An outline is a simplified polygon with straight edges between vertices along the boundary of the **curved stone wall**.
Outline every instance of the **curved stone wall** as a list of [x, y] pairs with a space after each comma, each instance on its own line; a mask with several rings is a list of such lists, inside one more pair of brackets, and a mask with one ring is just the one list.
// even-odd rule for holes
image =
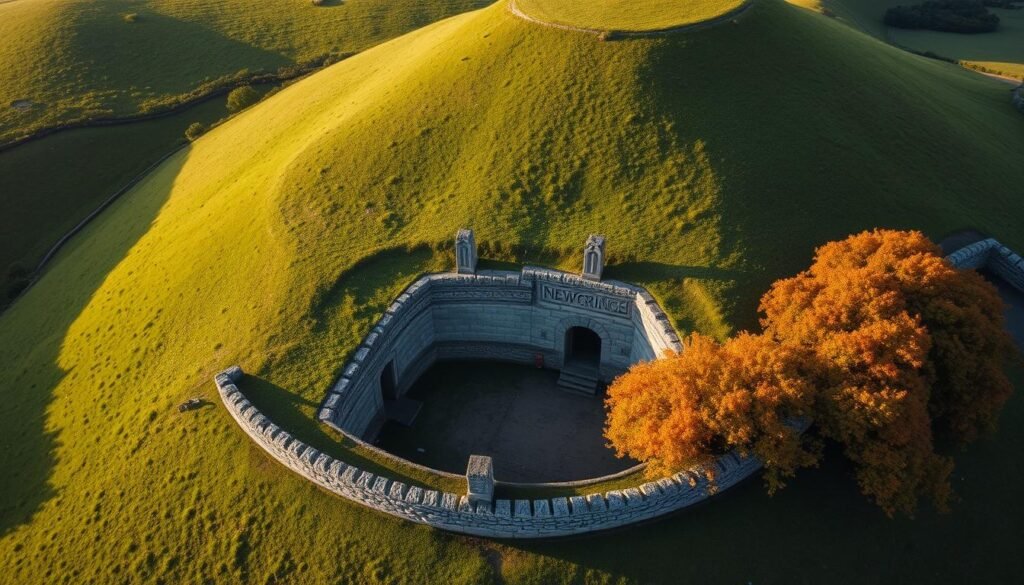
[[382, 418], [384, 405], [382, 376], [388, 368], [398, 396], [405, 393], [416, 379], [438, 359], [482, 359], [506, 361], [562, 369], [566, 354], [566, 332], [573, 327], [587, 327], [601, 338], [599, 374], [607, 382], [636, 362], [654, 359], [666, 350], [681, 351], [682, 345], [668, 319], [651, 295], [640, 287], [616, 281], [594, 282], [566, 272], [529, 267], [520, 271], [482, 271], [476, 274], [441, 273], [424, 276], [408, 287], [387, 310], [361, 344], [321, 404], [319, 419], [333, 428], [355, 438], [368, 439]]
[[964, 269], [987, 269], [1004, 280], [1018, 290], [1024, 291], [1024, 259], [1007, 247], [1003, 245], [993, 238], [988, 238], [963, 247], [947, 256], [947, 260], [954, 266]]
[[[609, 529], [657, 517], [686, 507], [707, 499], [710, 495], [706, 483], [697, 472], [685, 471], [631, 488], [577, 496], [526, 500], [501, 499], [471, 504], [467, 495], [444, 492], [413, 486], [354, 467], [323, 453], [295, 438], [266, 417], [248, 401], [236, 385], [242, 378], [241, 369], [234, 367], [215, 377], [221, 398], [228, 411], [252, 440], [277, 461], [324, 489], [350, 500], [388, 514], [449, 531], [479, 536], [503, 538], [537, 538], [571, 535]], [[718, 460], [716, 483], [719, 492], [750, 476], [761, 467], [754, 458], [743, 459], [731, 454]]]
[[[219, 393], [229, 413], [252, 440], [277, 461], [326, 490], [379, 511], [422, 524], [459, 533], [497, 538], [539, 538], [581, 534], [614, 528], [671, 513], [707, 499], [711, 494], [699, 470], [688, 470], [631, 488], [577, 496], [522, 500], [501, 499], [471, 503], [468, 495], [425, 489], [359, 469], [310, 447], [268, 419], [246, 399], [236, 385], [244, 375], [237, 365], [214, 377]], [[389, 327], [423, 336], [418, 342], [429, 349], [431, 339], [437, 341], [436, 331], [423, 324], [430, 321], [424, 308], [436, 299], [448, 299], [474, 289], [481, 298], [525, 298], [526, 290], [542, 281], [578, 284], [564, 273], [526, 269], [522, 274], [498, 273], [475, 275], [429, 275], [408, 288], [369, 335], [337, 386], [348, 380], [340, 395], [352, 385], [369, 354], [368, 348], [379, 341], [384, 345]], [[955, 266], [966, 269], [987, 268], [1024, 292], [1024, 259], [991, 238], [967, 246], [946, 257]], [[651, 297], [641, 290], [616, 284], [587, 283], [604, 293], [617, 287], [634, 295], [635, 311], [630, 317], [668, 347], [677, 350], [679, 341]], [[721, 492], [754, 474], [761, 466], [757, 459], [728, 454], [717, 461], [716, 492]], [[653, 356], [655, 348], [633, 338], [634, 355]]]

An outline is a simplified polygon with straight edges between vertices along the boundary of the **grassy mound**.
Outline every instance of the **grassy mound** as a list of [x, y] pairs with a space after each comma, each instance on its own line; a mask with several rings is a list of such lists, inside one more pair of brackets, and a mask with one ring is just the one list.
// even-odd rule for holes
[[318, 7], [306, 0], [20, 0], [0, 5], [0, 70], [5, 71], [0, 89], [0, 143], [41, 128], [80, 119], [130, 115], [171, 105], [193, 90], [259, 71], [270, 72], [321, 59], [355, 52], [444, 17], [487, 4], [487, 0], [371, 0], [329, 1]]
[[[525, 22], [499, 5], [444, 21], [374, 48], [285, 89], [203, 137], [159, 168], [69, 245], [39, 284], [0, 318], [0, 502], [0, 555], [13, 582], [475, 582], [546, 583], [597, 581], [676, 582], [684, 572], [703, 582], [784, 582], [797, 571], [811, 581], [858, 582], [857, 566], [873, 566], [890, 580], [1007, 581], [1016, 573], [1021, 469], [1004, 466], [1020, 450], [1022, 407], [1014, 401], [998, 442], [980, 446], [961, 459], [963, 505], [950, 517], [891, 523], [860, 498], [838, 466], [806, 474], [771, 502], [756, 483], [733, 490], [716, 504], [640, 530], [573, 542], [506, 545], [459, 538], [392, 520], [321, 493], [257, 451], [218, 405], [180, 416], [174, 406], [193, 395], [216, 399], [210, 375], [233, 362], [253, 373], [242, 386], [260, 408], [313, 446], [371, 469], [380, 465], [317, 426], [312, 415], [325, 389], [380, 311], [419, 273], [451, 266], [449, 242], [458, 226], [474, 226], [488, 267], [534, 261], [576, 270], [585, 234], [598, 231], [609, 236], [610, 276], [648, 285], [681, 328], [722, 336], [755, 322], [755, 301], [771, 280], [807, 266], [815, 245], [873, 226], [923, 229], [933, 236], [971, 225], [1024, 250], [1019, 185], [1024, 184], [1024, 119], [1006, 102], [1003, 88], [952, 66], [907, 54], [817, 15], [772, 0], [758, 3], [739, 23], [688, 34], [610, 43]], [[437, 479], [394, 468], [388, 474], [431, 486]]]
[[673, 28], [713, 19], [733, 11], [744, 4], [747, 0], [689, 0], [685, 2], [673, 0], [596, 0], [585, 2], [574, 0], [515, 0], [516, 4], [524, 14], [541, 21], [594, 30], [610, 30], [635, 32]]

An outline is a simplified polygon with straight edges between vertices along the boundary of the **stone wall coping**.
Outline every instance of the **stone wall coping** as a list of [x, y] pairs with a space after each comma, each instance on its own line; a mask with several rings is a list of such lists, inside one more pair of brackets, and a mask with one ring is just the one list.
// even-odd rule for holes
[[[667, 514], [705, 500], [712, 496], [698, 473], [690, 470], [634, 487], [586, 495], [514, 500], [500, 499], [489, 502], [471, 502], [468, 496], [417, 487], [349, 465], [307, 445], [273, 423], [247, 400], [237, 385], [243, 375], [240, 368], [234, 366], [213, 377], [223, 404], [245, 433], [275, 460], [322, 488], [344, 498], [388, 514], [449, 531], [477, 536], [501, 538], [546, 538], [579, 534], [617, 527]], [[718, 493], [754, 474], [762, 465], [754, 458], [741, 459], [733, 453], [720, 459], [716, 465], [719, 472]]]

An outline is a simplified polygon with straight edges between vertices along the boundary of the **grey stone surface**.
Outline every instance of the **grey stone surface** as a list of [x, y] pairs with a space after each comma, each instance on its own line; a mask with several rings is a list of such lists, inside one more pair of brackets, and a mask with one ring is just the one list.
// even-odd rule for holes
[[478, 259], [476, 242], [474, 232], [470, 229], [460, 229], [456, 235], [455, 241], [456, 263], [456, 272], [462, 274], [474, 274], [476, 271], [476, 267]]
[[470, 501], [475, 504], [481, 502], [490, 504], [493, 498], [494, 490], [494, 477], [492, 460], [490, 456], [470, 455], [468, 462], [466, 474], [467, 484], [467, 494]]
[[625, 371], [633, 363], [657, 358], [665, 351], [681, 351], [681, 342], [664, 313], [646, 290], [618, 281], [594, 282], [572, 274], [544, 268], [528, 267], [519, 272], [495, 271], [425, 275], [407, 288], [373, 327], [321, 404], [317, 419], [356, 438], [370, 440], [367, 430], [379, 428], [372, 423], [382, 416], [381, 376], [386, 367], [392, 369], [399, 394], [405, 393], [419, 375], [438, 359], [489, 359], [531, 364], [539, 358], [550, 368], [561, 368], [565, 359], [567, 332], [573, 327], [588, 327], [602, 339], [599, 375], [606, 382]]
[[605, 262], [605, 238], [603, 235], [591, 234], [588, 238], [584, 246], [584, 257], [582, 275], [584, 279], [595, 281], [600, 281], [601, 279]]

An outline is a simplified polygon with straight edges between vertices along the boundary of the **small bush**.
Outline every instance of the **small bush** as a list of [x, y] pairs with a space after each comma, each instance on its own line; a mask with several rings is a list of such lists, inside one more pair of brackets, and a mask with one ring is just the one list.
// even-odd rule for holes
[[185, 132], [185, 137], [191, 142], [197, 140], [201, 136], [207, 131], [207, 127], [203, 124], [199, 122], [195, 122], [188, 127]]
[[123, 15], [123, 21], [130, 24], [135, 23], [139, 21], [140, 17], [138, 13], [128, 13]]
[[232, 90], [227, 97], [227, 107], [230, 112], [236, 113], [250, 106], [259, 101], [260, 97], [259, 93], [250, 86], [246, 85]]
[[992, 32], [997, 29], [1000, 21], [998, 16], [989, 12], [980, 0], [936, 0], [910, 6], [897, 6], [889, 9], [885, 14], [884, 23], [889, 26], [905, 29], [922, 29], [969, 34]]

